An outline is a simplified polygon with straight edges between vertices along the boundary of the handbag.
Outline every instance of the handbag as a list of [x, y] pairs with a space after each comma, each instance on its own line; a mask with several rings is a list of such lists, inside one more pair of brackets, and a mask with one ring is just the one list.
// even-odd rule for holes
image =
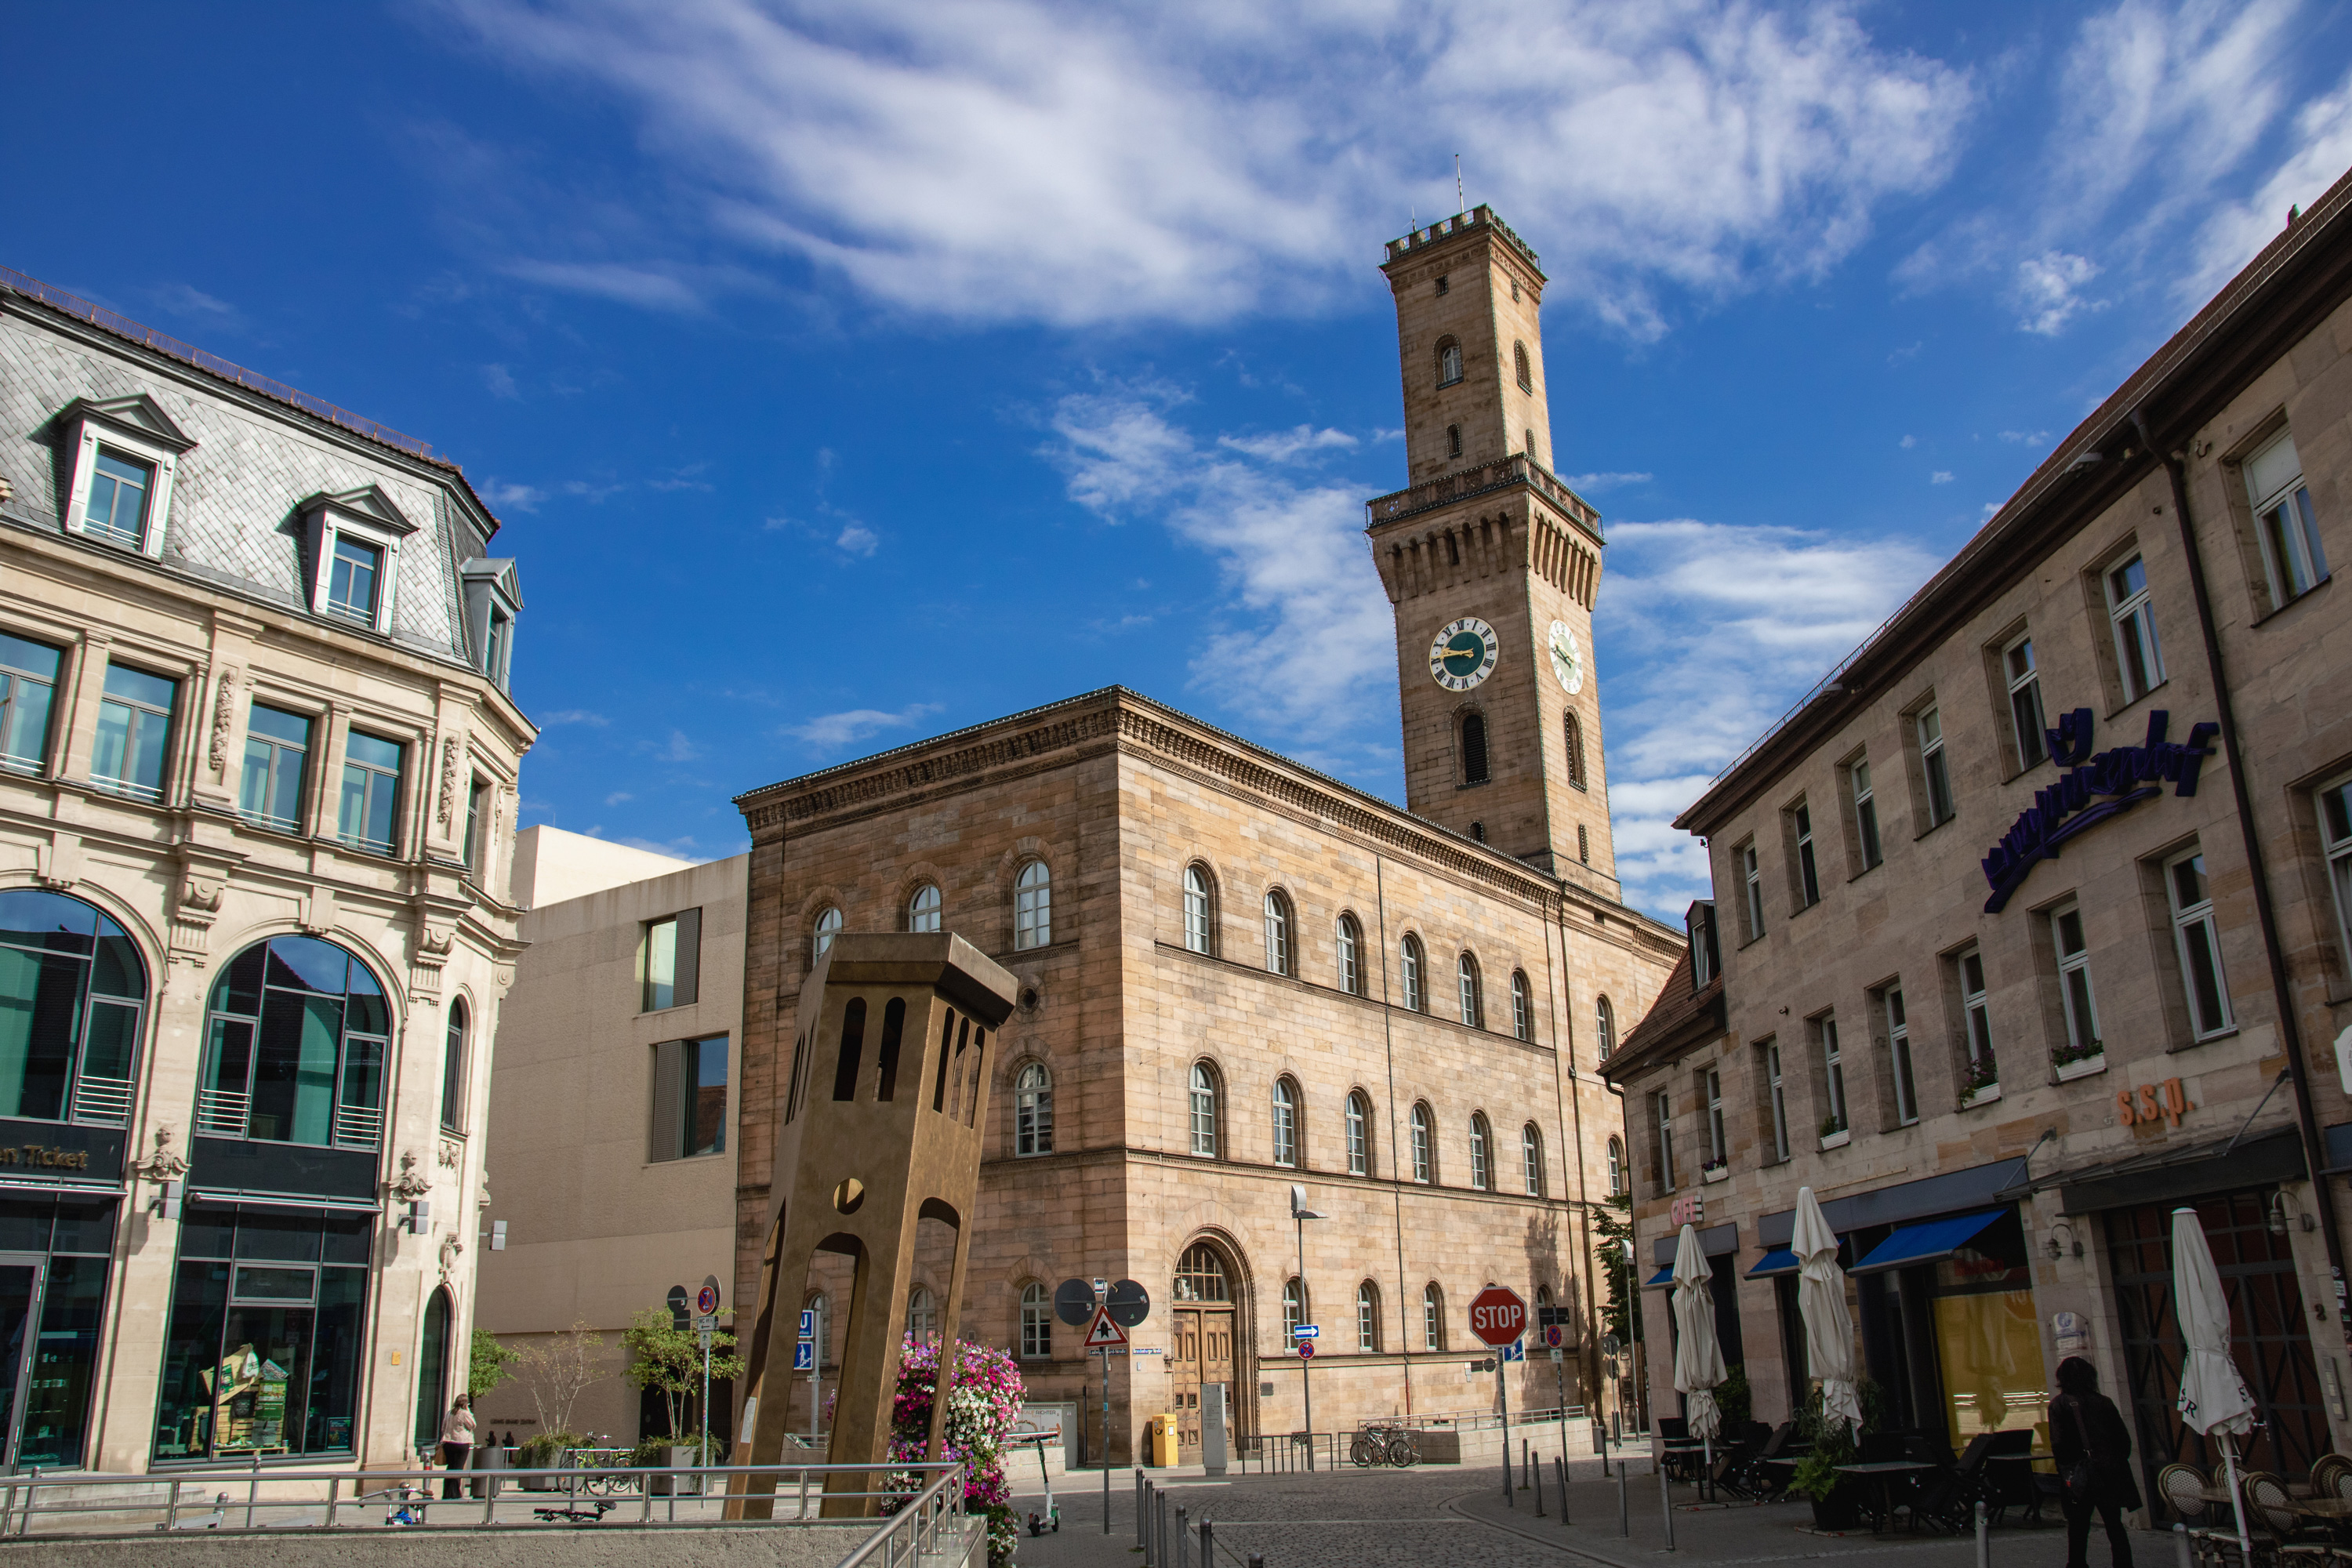
[[2079, 1400], [2071, 1397], [2067, 1402], [2082, 1441], [2082, 1457], [2065, 1469], [2061, 1479], [2063, 1504], [2069, 1510], [2084, 1510], [2093, 1506], [2095, 1489], [2095, 1478], [2091, 1458], [2091, 1445]]

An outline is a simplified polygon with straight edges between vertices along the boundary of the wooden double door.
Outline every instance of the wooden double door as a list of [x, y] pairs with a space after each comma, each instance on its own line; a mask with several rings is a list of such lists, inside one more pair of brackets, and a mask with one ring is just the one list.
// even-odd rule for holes
[[1204, 1387], [1222, 1384], [1225, 1389], [1229, 1427], [1235, 1406], [1235, 1314], [1232, 1304], [1184, 1303], [1175, 1307], [1169, 1358], [1171, 1408], [1179, 1415], [1180, 1463], [1197, 1460], [1202, 1440], [1202, 1396]]

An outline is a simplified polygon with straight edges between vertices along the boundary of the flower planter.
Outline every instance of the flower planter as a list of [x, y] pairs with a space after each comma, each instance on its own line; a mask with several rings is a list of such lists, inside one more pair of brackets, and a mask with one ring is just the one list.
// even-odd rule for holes
[[[672, 1476], [666, 1474], [652, 1474], [646, 1478], [649, 1494], [655, 1496], [670, 1496], [675, 1482], [677, 1496], [699, 1495], [704, 1479], [699, 1476]], [[666, 1456], [660, 1462], [674, 1469], [697, 1464], [697, 1449], [690, 1446], [671, 1446], [665, 1450]]]
[[2063, 1082], [2102, 1072], [2105, 1069], [2104, 1052], [2059, 1065], [2055, 1068], [2055, 1081]]
[[1843, 1531], [1857, 1528], [1861, 1522], [1864, 1505], [1863, 1489], [1849, 1480], [1842, 1479], [1826, 1499], [1811, 1499], [1815, 1526], [1819, 1530]]
[[1702, 1178], [1705, 1183], [1717, 1183], [1728, 1178], [1728, 1163], [1702, 1166]]
[[1822, 1136], [1819, 1141], [1820, 1150], [1827, 1151], [1846, 1146], [1851, 1141], [1851, 1129], [1843, 1129], [1836, 1132]]
[[2001, 1086], [1998, 1082], [1975, 1089], [1964, 1094], [1960, 1103], [1962, 1109], [1974, 1109], [2000, 1100], [2002, 1096]]

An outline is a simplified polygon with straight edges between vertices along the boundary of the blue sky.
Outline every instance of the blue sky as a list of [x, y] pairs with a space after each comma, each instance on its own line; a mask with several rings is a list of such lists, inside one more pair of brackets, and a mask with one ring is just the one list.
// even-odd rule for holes
[[1595, 643], [1621, 864], [1632, 902], [1671, 916], [1705, 877], [1674, 811], [1961, 542], [2081, 416], [2352, 160], [2352, 23], [2336, 4], [1910, 5], [1219, 3], [1192, 6], [632, 0], [246, 6], [51, 7], [20, 27], [0, 121], [15, 174], [0, 260], [428, 440], [455, 456], [502, 517], [526, 595], [515, 689], [546, 733], [526, 766], [524, 818], [703, 858], [743, 847], [734, 792], [1113, 681], [1126, 683], [1393, 799], [1402, 796], [1390, 616], [1360, 536], [1362, 500], [1402, 485], [1399, 391], [1381, 242], [1454, 208], [1454, 167], [1543, 255], [1553, 452], [1612, 527]]

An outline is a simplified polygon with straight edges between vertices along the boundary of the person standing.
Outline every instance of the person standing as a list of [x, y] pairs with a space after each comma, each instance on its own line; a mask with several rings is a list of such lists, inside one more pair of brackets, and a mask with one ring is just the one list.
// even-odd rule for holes
[[443, 1498], [446, 1500], [462, 1498], [464, 1489], [463, 1475], [467, 1468], [477, 1425], [470, 1410], [470, 1395], [460, 1394], [454, 1401], [442, 1425], [440, 1435], [440, 1443], [445, 1467], [449, 1473], [444, 1480]]
[[2098, 1391], [2095, 1369], [2081, 1357], [2068, 1357], [2057, 1368], [2059, 1392], [2049, 1406], [2049, 1429], [2063, 1494], [2068, 1549], [2066, 1568], [2087, 1568], [2086, 1550], [2094, 1511], [2104, 1522], [2115, 1568], [2132, 1568], [2132, 1552], [2123, 1513], [2144, 1506], [2130, 1465], [2132, 1445], [2129, 1430], [2115, 1403]]

